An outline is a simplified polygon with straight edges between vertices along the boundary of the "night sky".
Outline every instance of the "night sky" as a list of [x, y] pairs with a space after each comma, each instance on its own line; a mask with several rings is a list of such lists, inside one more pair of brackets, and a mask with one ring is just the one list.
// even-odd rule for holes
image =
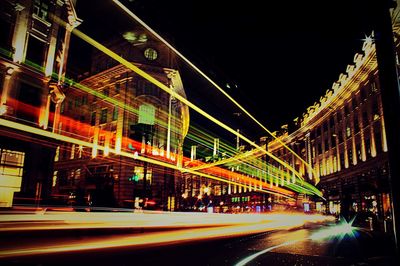
[[[272, 131], [300, 116], [311, 105], [320, 98], [352, 61], [355, 52], [361, 52], [362, 38], [371, 33], [371, 19], [365, 1], [357, 0], [313, 1], [250, 1], [200, 0], [186, 1], [126, 0], [122, 1], [139, 17], [161, 35], [171, 41], [178, 50], [221, 86], [261, 122]], [[242, 128], [246, 135], [255, 140], [266, 134], [260, 127], [243, 115], [238, 118], [233, 113], [240, 111], [231, 104], [214, 88], [203, 80], [185, 65], [181, 64], [180, 69], [188, 99], [235, 128]], [[129, 20], [109, 1], [96, 1], [96, 5], [89, 7], [86, 1], [78, 0], [77, 14], [84, 21], [80, 29], [98, 34], [99, 38], [106, 36], [108, 32], [123, 32], [122, 25], [127, 26]], [[210, 129], [205, 121], [191, 110], [191, 121]], [[101, 26], [93, 22], [99, 18], [103, 20]], [[119, 24], [113, 20], [113, 16], [124, 22]], [[107, 19], [98, 14], [109, 14]], [[231, 88], [226, 87], [227, 82]]]

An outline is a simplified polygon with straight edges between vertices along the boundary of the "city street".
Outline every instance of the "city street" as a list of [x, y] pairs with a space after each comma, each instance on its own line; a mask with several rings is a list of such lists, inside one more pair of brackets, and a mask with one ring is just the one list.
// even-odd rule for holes
[[0, 266], [159, 265], [269, 265], [314, 265], [383, 266], [400, 265], [400, 163], [400, 86], [400, 0], [271, 1], [263, 2], [220, 1], [84, 0], [0, 0]]
[[[21, 222], [14, 223], [14, 228], [20, 227], [20, 231], [1, 231], [1, 246], [7, 247], [0, 252], [1, 265], [89, 265], [94, 262], [98, 265], [244, 265], [312, 265], [396, 265], [392, 256], [394, 252], [390, 236], [355, 227], [348, 231], [339, 223], [330, 221], [320, 222], [305, 222], [300, 225], [295, 223], [285, 226], [275, 227], [280, 218], [280, 224], [284, 224], [282, 217], [277, 218], [273, 221], [267, 221], [267, 215], [236, 215], [236, 221], [229, 224], [218, 224], [225, 215], [210, 215], [196, 213], [197, 219], [209, 221], [179, 229], [175, 227], [150, 226], [138, 231], [139, 227], [118, 227], [113, 229], [98, 227], [91, 230], [76, 227], [65, 228], [54, 231], [43, 228], [23, 230], [21, 226], [15, 226]], [[169, 216], [169, 221], [187, 220], [192, 215], [188, 214], [164, 214]], [[140, 219], [150, 221], [151, 213], [147, 216], [138, 216]], [[154, 215], [154, 219], [162, 214]], [[171, 219], [172, 215], [179, 217]], [[90, 222], [85, 225], [90, 226]]]

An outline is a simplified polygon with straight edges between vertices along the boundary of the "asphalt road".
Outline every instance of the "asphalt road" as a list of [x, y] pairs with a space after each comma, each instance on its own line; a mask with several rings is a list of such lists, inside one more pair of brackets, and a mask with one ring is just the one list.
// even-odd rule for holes
[[[351, 235], [339, 234], [325, 238], [311, 239], [314, 234], [332, 226], [319, 224], [288, 230], [277, 230], [246, 236], [220, 239], [211, 241], [205, 240], [181, 243], [170, 243], [166, 245], [136, 248], [130, 247], [123, 247], [74, 252], [67, 252], [8, 258], [0, 260], [0, 265], [35, 265], [39, 266], [56, 265], [161, 265], [236, 265], [250, 256], [260, 254], [244, 265], [388, 265], [400, 265], [395, 262], [393, 257], [394, 251], [390, 237], [386, 235], [365, 231], [358, 231]], [[78, 234], [67, 237], [79, 241], [87, 238]], [[25, 241], [34, 241], [34, 239], [28, 239]]]

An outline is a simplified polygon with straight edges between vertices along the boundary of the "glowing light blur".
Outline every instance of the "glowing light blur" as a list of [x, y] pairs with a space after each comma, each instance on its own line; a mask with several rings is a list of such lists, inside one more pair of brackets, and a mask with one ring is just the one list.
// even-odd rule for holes
[[[227, 93], [216, 83], [197, 67], [189, 60], [170, 44], [161, 36], [145, 23], [130, 10], [119, 1], [117, 0], [112, 1], [118, 6], [136, 21], [138, 22], [161, 41], [176, 54], [181, 58], [198, 73], [209, 82], [216, 88], [233, 103], [238, 107], [249, 117], [255, 122], [271, 136], [275, 139], [284, 147], [301, 161], [310, 169], [311, 169], [315, 177], [317, 175], [314, 169], [302, 158], [277, 137], [263, 125], [243, 107]], [[241, 138], [242, 138], [242, 135], [238, 134], [234, 134]], [[303, 179], [300, 174], [299, 178]]]
[[[168, 93], [175, 98], [188, 106], [211, 121], [223, 128], [234, 135], [239, 137], [258, 150], [272, 158], [280, 164], [294, 173], [299, 179], [303, 180], [303, 178], [299, 172], [297, 171], [289, 164], [277, 157], [246, 137], [214, 117], [209, 114], [202, 109], [186, 99], [173, 90], [138, 67], [132, 63], [123, 58], [89, 36], [78, 30], [74, 29], [72, 33], [97, 49], [101, 51], [112, 58], [118, 62], [122, 64], [142, 77], [158, 87]], [[65, 22], [58, 18], [54, 18], [56, 22], [61, 25], [65, 26]]]
[[310, 236], [306, 238], [293, 239], [260, 251], [245, 258], [238, 262], [235, 266], [243, 266], [258, 257], [274, 249], [293, 244], [303, 241], [308, 240], [314, 240], [314, 241], [332, 237], [338, 238], [340, 242], [340, 240], [347, 235], [353, 238], [355, 238], [354, 232], [355, 228], [351, 225], [354, 219], [348, 224], [343, 218], [341, 223], [337, 225], [331, 226], [321, 229]]
[[137, 247], [168, 244], [182, 242], [232, 237], [263, 232], [278, 229], [288, 229], [300, 226], [307, 222], [318, 222], [327, 220], [329, 217], [318, 215], [292, 214], [283, 213], [277, 214], [226, 214], [204, 213], [169, 213], [157, 212], [135, 213], [88, 213], [60, 212], [38, 212], [34, 213], [2, 215], [1, 231], [14, 231], [53, 229], [103, 228], [156, 228], [163, 227], [171, 229], [163, 232], [151, 232], [147, 233], [88, 238], [75, 241], [66, 239], [51, 243], [46, 242], [24, 243], [18, 243], [12, 247], [6, 247], [0, 251], [0, 257], [10, 257], [32, 255], [38, 254], [84, 250], [102, 249], [114, 247]]

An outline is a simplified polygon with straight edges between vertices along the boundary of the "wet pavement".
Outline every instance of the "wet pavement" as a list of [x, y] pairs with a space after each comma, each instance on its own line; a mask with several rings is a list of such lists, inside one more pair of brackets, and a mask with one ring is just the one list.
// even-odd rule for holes
[[359, 230], [350, 235], [339, 234], [325, 238], [315, 239], [309, 239], [314, 234], [333, 225], [310, 225], [310, 226], [289, 230], [277, 230], [254, 235], [208, 241], [204, 240], [191, 243], [180, 244], [172, 243], [168, 245], [148, 248], [133, 249], [128, 247], [124, 248], [113, 248], [101, 250], [84, 251], [15, 258], [0, 261], [0, 265], [28, 265], [32, 266], [59, 265], [116, 265], [120, 266], [133, 265], [236, 265], [245, 259], [258, 253], [263, 253], [243, 265], [383, 265], [388, 266], [400, 264], [396, 263], [394, 257], [394, 246], [390, 235], [366, 230]]

